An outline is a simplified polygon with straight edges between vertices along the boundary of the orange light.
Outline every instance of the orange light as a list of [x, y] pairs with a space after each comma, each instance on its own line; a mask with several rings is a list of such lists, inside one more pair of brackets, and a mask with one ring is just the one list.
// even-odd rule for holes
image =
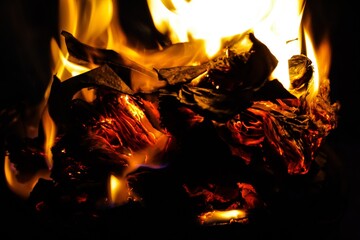
[[245, 211], [243, 210], [234, 209], [232, 210], [227, 210], [219, 211], [221, 210], [216, 210], [209, 212], [207, 212], [203, 214], [199, 217], [201, 224], [207, 225], [220, 224], [228, 224], [228, 223], [240, 221], [246, 219], [247, 215]]
[[172, 0], [148, 0], [148, 4], [151, 11], [154, 22], [159, 31], [165, 33], [169, 32], [169, 36], [173, 43], [194, 41], [193, 40], [203, 40], [208, 58], [210, 58], [217, 54], [222, 47], [224, 40], [247, 31], [252, 30], [257, 38], [267, 46], [279, 61], [278, 65], [273, 74], [273, 78], [277, 78], [282, 83], [287, 90], [290, 85], [288, 67], [288, 59], [293, 55], [300, 54], [301, 38], [300, 33], [300, 26], [303, 10], [303, 0], [263, 0], [251, 1], [247, 0], [235, 1], [214, 1], [196, 0], [192, 1]]
[[109, 196], [111, 204], [116, 205], [121, 205], [127, 202], [129, 197], [129, 190], [128, 188], [126, 179], [123, 178], [118, 176], [112, 175], [110, 175], [109, 182]]
[[7, 184], [10, 190], [11, 190], [20, 197], [25, 199], [29, 197], [30, 194], [37, 182], [40, 178], [49, 179], [50, 179], [50, 171], [46, 170], [47, 169], [40, 170], [36, 172], [31, 176], [28, 177], [26, 181], [20, 181], [18, 177], [18, 173], [19, 174], [14, 166], [11, 162], [9, 154], [5, 154], [4, 165], [4, 173]]

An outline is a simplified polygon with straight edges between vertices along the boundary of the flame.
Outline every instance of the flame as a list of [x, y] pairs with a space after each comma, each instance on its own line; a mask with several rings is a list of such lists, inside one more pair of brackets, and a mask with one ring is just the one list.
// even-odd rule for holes
[[[63, 1], [59, 1], [59, 27], [60, 31], [64, 30], [70, 33], [81, 42], [96, 48], [111, 49], [130, 58], [134, 58], [140, 61], [142, 57], [139, 53], [127, 46], [127, 35], [123, 32], [119, 22], [117, 1], [111, 0], [76, 1], [69, 0], [65, 0]], [[51, 46], [54, 65], [53, 72], [62, 80], [68, 79], [69, 77], [74, 76], [96, 67], [96, 65], [91, 63], [85, 67], [84, 65], [75, 63], [70, 60], [65, 41], [62, 37], [59, 44], [53, 38]], [[59, 59], [61, 60], [59, 65]]]
[[226, 210], [220, 211], [222, 210], [216, 210], [209, 212], [207, 212], [199, 216], [199, 217], [201, 224], [208, 225], [223, 224], [227, 224], [227, 223], [244, 221], [245, 218], [246, 220], [247, 215], [246, 211], [238, 209], [235, 209], [231, 210]]
[[185, 42], [189, 42], [200, 39], [204, 41], [205, 49], [208, 57], [211, 58], [221, 50], [224, 39], [247, 31], [252, 30], [258, 39], [265, 44], [276, 57], [279, 62], [276, 68], [272, 74], [271, 79], [278, 79], [286, 89], [290, 89], [289, 71], [288, 60], [294, 55], [301, 54], [303, 51], [302, 46], [305, 41], [306, 54], [308, 58], [312, 60], [315, 72], [314, 78], [311, 83], [311, 99], [317, 92], [322, 79], [327, 79], [330, 66], [330, 58], [331, 50], [327, 36], [318, 49], [315, 49], [311, 36], [310, 26], [311, 26], [309, 17], [303, 21], [303, 15], [305, 7], [305, 1], [301, 0], [273, 0], [251, 1], [215, 1], [207, 2], [199, 0], [188, 1], [180, 0], [148, 0], [148, 4], [155, 24], [158, 30], [164, 34], [168, 34], [173, 43]]
[[301, 0], [283, 0], [231, 1], [227, 0], [219, 1], [191, 0], [193, 1], [177, 0], [148, 0], [148, 5], [155, 25], [160, 32], [167, 34], [173, 43], [188, 42], [192, 42], [199, 40], [203, 41], [208, 58], [213, 58], [222, 48], [223, 41], [232, 36], [243, 33], [249, 30], [253, 31], [256, 37], [267, 46], [277, 59], [279, 63], [271, 75], [271, 79], [276, 79], [280, 81], [285, 88], [290, 91], [290, 81], [288, 60], [293, 56], [306, 52], [306, 55], [312, 62], [314, 70], [314, 75], [308, 90], [308, 101], [310, 101], [316, 96], [322, 81], [328, 78], [330, 63], [331, 48], [329, 43], [328, 36], [324, 36], [323, 40], [317, 48], [314, 47], [311, 29], [311, 20], [309, 15], [304, 20], [305, 1]]
[[49, 179], [50, 179], [50, 173], [48, 170], [44, 169], [38, 171], [29, 176], [26, 181], [20, 181], [18, 177], [18, 173], [19, 174], [11, 161], [8, 153], [6, 153], [4, 161], [4, 173], [7, 184], [10, 190], [14, 192], [16, 195], [25, 199], [29, 197], [31, 192], [37, 183], [40, 178]]
[[[312, 97], [316, 93], [322, 80], [326, 78], [329, 71], [330, 45], [325, 39], [318, 49], [313, 49], [309, 25], [306, 29], [301, 28], [304, 7], [303, 0], [262, 0], [252, 1], [240, 0], [236, 1], [224, 0], [220, 1], [182, 0], [148, 0], [148, 6], [157, 30], [169, 36], [173, 44], [187, 42], [193, 43], [197, 50], [188, 49], [187, 54], [192, 52], [193, 56], [179, 56], [182, 51], [174, 51], [170, 48], [165, 51], [146, 52], [142, 49], [133, 49], [127, 45], [127, 38], [119, 24], [116, 1], [110, 0], [79, 1], [63, 0], [59, 2], [60, 19], [59, 29], [67, 31], [80, 41], [94, 47], [114, 50], [151, 70], [155, 66], [170, 66], [193, 64], [198, 64], [206, 54], [207, 59], [214, 57], [221, 49], [225, 39], [252, 30], [258, 39], [267, 46], [279, 61], [278, 65], [272, 75], [272, 79], [278, 79], [287, 90], [290, 86], [288, 61], [291, 56], [301, 53], [304, 38], [307, 55], [313, 62], [315, 71], [311, 84]], [[81, 64], [70, 59], [63, 37], [58, 43], [54, 38], [51, 43], [53, 67], [52, 72], [62, 81], [90, 70], [98, 66], [93, 63]], [[130, 166], [127, 174], [141, 165], [156, 162], [156, 157], [168, 145], [169, 137], [159, 133], [153, 137], [157, 140], [157, 144], [151, 149], [146, 149], [142, 152], [138, 152], [130, 156]], [[126, 175], [119, 177], [111, 174], [109, 196], [113, 204], [120, 204], [126, 201], [128, 189], [126, 182]], [[51, 156], [51, 148], [55, 140], [56, 128], [46, 109], [43, 118], [43, 122], [45, 133], [45, 150], [48, 167], [52, 167]], [[247, 214], [241, 212], [216, 212], [211, 215], [222, 220], [229, 220], [235, 218], [244, 218]], [[138, 109], [131, 109], [135, 117], [144, 121], [143, 112]], [[93, 92], [82, 91], [82, 97], [89, 100], [94, 97]], [[9, 165], [6, 170], [9, 179], [12, 179]], [[196, 51], [204, 51], [203, 54]], [[152, 84], [150, 80], [147, 84]]]
[[[169, 36], [173, 44], [177, 43], [192, 42], [195, 49], [189, 49], [189, 53], [193, 54], [192, 57], [180, 56], [185, 52], [172, 50], [164, 51], [146, 51], [146, 49], [133, 49], [126, 44], [128, 40], [118, 21], [118, 7], [115, 1], [110, 0], [82, 1], [68, 1], [59, 2], [60, 16], [60, 23], [59, 28], [69, 32], [80, 41], [94, 47], [114, 50], [143, 66], [151, 71], [154, 66], [161, 67], [197, 64], [204, 59], [202, 54], [195, 51], [203, 51], [208, 58], [214, 57], [222, 48], [225, 40], [236, 35], [252, 30], [258, 39], [266, 45], [276, 57], [279, 62], [271, 77], [280, 81], [286, 89], [290, 88], [288, 61], [292, 55], [301, 54], [304, 37], [307, 46], [312, 46], [311, 40], [308, 33], [304, 33], [301, 25], [305, 5], [303, 0], [262, 0], [252, 1], [246, 0], [232, 1], [228, 0], [216, 1], [195, 0], [191, 1], [179, 0], [147, 0], [148, 5], [154, 24], [159, 31]], [[74, 63], [69, 58], [64, 40], [62, 37], [59, 46], [53, 38], [51, 45], [53, 60], [53, 71], [62, 81], [96, 67], [96, 65], [90, 63], [86, 66]], [[315, 63], [315, 55], [310, 58]]]
[[310, 87], [311, 88], [309, 92], [308, 101], [311, 101], [317, 94], [322, 83], [326, 84], [325, 81], [328, 81], [330, 67], [331, 65], [331, 48], [328, 35], [327, 33], [324, 34], [321, 41], [316, 48], [312, 40], [312, 32], [310, 31], [311, 27], [311, 20], [309, 17], [304, 20], [304, 31], [306, 47], [306, 54], [308, 58], [312, 60], [314, 69], [313, 79], [312, 79]]
[[45, 140], [44, 147], [45, 157], [48, 168], [49, 169], [51, 169], [53, 165], [52, 157], [52, 153], [51, 148], [53, 145], [55, 141], [56, 133], [56, 126], [54, 122], [51, 118], [49, 114], [48, 109], [46, 108], [43, 115], [42, 120], [44, 130]]
[[126, 179], [123, 178], [123, 177], [112, 175], [110, 175], [109, 184], [109, 189], [110, 187], [109, 193], [109, 197], [111, 204], [116, 205], [121, 205], [127, 202], [129, 197], [129, 193], [128, 195], [129, 190]]
[[[286, 89], [290, 88], [288, 61], [292, 55], [301, 54], [304, 37], [304, 32], [301, 26], [305, 4], [304, 0], [261, 0], [253, 1], [245, 0], [233, 1], [229, 0], [215, 1], [195, 0], [191, 1], [179, 0], [147, 0], [151, 16], [157, 30], [169, 37], [172, 44], [188, 42], [193, 44], [185, 49], [170, 49], [155, 51], [146, 51], [146, 49], [134, 49], [127, 44], [128, 39], [117, 19], [119, 6], [113, 0], [77, 1], [68, 1], [59, 2], [60, 16], [60, 29], [69, 32], [80, 41], [94, 47], [114, 50], [147, 69], [151, 72], [153, 68], [198, 64], [205, 59], [204, 54], [208, 59], [215, 56], [222, 48], [225, 41], [234, 36], [251, 30], [260, 41], [264, 43], [277, 58], [278, 64], [270, 79], [278, 79]], [[82, 65], [72, 62], [69, 58], [64, 40], [62, 37], [59, 46], [53, 38], [51, 45], [54, 64], [53, 71], [62, 81], [96, 67], [94, 64]], [[157, 82], [138, 74], [132, 78], [137, 79], [133, 87], [143, 84], [143, 88], [152, 89], [150, 85], [156, 86]], [[307, 45], [312, 46], [311, 39], [305, 39]], [[91, 95], [87, 97], [84, 92], [85, 98], [93, 98]]]
[[195, 0], [191, 1], [177, 0], [148, 0], [148, 4], [153, 17], [154, 22], [157, 28], [163, 33], [170, 32], [170, 37], [173, 43], [178, 42], [186, 42], [192, 39], [205, 39], [206, 51], [210, 56], [215, 54], [221, 49], [221, 38], [228, 37], [247, 31], [256, 23], [267, 16], [270, 12], [272, 4], [272, 0], [258, 1], [251, 1], [243, 0], [235, 1], [229, 0], [217, 1]]
[[[116, 43], [122, 42], [114, 39], [122, 39], [121, 37], [115, 38], [116, 34], [120, 34], [119, 28], [114, 23], [114, 2], [110, 0], [84, 1], [77, 1], [65, 0], [59, 2], [59, 28], [70, 32], [78, 39], [96, 47], [109, 48], [116, 48]], [[64, 39], [61, 39], [59, 44], [54, 37], [50, 42], [52, 58], [52, 72], [62, 81], [74, 76], [84, 73], [96, 67], [95, 63], [86, 66], [72, 62], [69, 58], [69, 56]], [[50, 169], [52, 166], [51, 148], [55, 141], [56, 131], [56, 127], [48, 112], [48, 108], [45, 108], [42, 120], [45, 136], [45, 142], [44, 146], [47, 163]], [[94, 98], [94, 92], [83, 89], [77, 97], [90, 101]], [[47, 99], [51, 88], [51, 83], [45, 94], [45, 99]]]
[[300, 53], [301, 39], [300, 25], [304, 8], [303, 0], [273, 0], [251, 1], [247, 0], [237, 1], [226, 0], [220, 1], [215, 1], [195, 0], [191, 1], [177, 0], [148, 0], [148, 4], [155, 24], [159, 31], [165, 34], [168, 34], [173, 43], [186, 42], [196, 39], [200, 39], [204, 41], [206, 52], [211, 59], [221, 49], [223, 40], [234, 35], [243, 33], [249, 30], [253, 30], [258, 39], [266, 45], [278, 59], [279, 63], [273, 74], [273, 78], [276, 78], [288, 89], [290, 85], [288, 67], [288, 59], [293, 55]]
[[[60, 19], [59, 24], [60, 29], [70, 32], [79, 40], [95, 47], [102, 48], [120, 49], [123, 44], [124, 40], [122, 32], [120, 30], [116, 14], [117, 14], [115, 1], [111, 0], [78, 1], [66, 0], [59, 2]], [[64, 42], [61, 42], [61, 49], [63, 53], [67, 53]]]

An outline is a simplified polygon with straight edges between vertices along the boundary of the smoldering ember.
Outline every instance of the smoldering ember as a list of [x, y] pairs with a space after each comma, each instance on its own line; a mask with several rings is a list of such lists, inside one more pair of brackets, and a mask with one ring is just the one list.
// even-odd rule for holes
[[[297, 202], [311, 198], [317, 187], [324, 183], [324, 162], [326, 158], [321, 150], [324, 139], [337, 125], [337, 113], [340, 104], [329, 99], [330, 85], [328, 79], [322, 80], [316, 95], [312, 96], [314, 68], [313, 63], [305, 54], [294, 55], [289, 60], [290, 88], [286, 90], [277, 79], [271, 79], [270, 75], [278, 65], [278, 60], [256, 34], [250, 31], [235, 36], [223, 44], [222, 50], [214, 57], [197, 65], [186, 65], [162, 68], [154, 68], [152, 72], [114, 50], [94, 47], [80, 41], [69, 32], [62, 31], [71, 60], [77, 64], [87, 66], [94, 63], [95, 68], [63, 81], [54, 75], [48, 100], [49, 115], [57, 127], [56, 137], [51, 149], [53, 163], [49, 177], [40, 177], [27, 198], [29, 205], [40, 218], [56, 225], [61, 221], [69, 225], [103, 223], [101, 224], [145, 225], [154, 220], [167, 225], [178, 225], [210, 227], [229, 226], [246, 226], [273, 217], [280, 205], [289, 200]], [[8, 156], [19, 182], [24, 181], [35, 172], [48, 169], [43, 137], [40, 133], [38, 137], [22, 139], [15, 138], [8, 141]], [[157, 82], [157, 87], [149, 91], [139, 91], [133, 87], [134, 74]], [[196, 47], [195, 43], [188, 42], [169, 46], [163, 52]], [[95, 97], [90, 100], [78, 97], [78, 92], [85, 89], [93, 91]], [[244, 41], [251, 47], [243, 47]]]

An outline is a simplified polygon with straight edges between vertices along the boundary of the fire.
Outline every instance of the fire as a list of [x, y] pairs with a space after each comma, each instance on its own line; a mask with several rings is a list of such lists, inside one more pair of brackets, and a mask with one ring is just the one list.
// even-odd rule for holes
[[206, 51], [210, 57], [214, 55], [221, 49], [221, 42], [224, 37], [229, 37], [240, 33], [245, 32], [266, 17], [270, 12], [273, 4], [270, 0], [260, 1], [233, 1], [229, 0], [223, 1], [206, 1], [197, 0], [193, 1], [175, 0], [149, 0], [148, 3], [154, 21], [157, 28], [164, 34], [168, 32], [173, 43], [182, 42], [187, 42], [193, 39], [201, 39], [205, 41]]
[[49, 171], [45, 169], [37, 171], [34, 173], [30, 175], [24, 180], [22, 181], [18, 179], [22, 177], [23, 176], [19, 176], [20, 174], [16, 169], [14, 165], [11, 161], [9, 154], [6, 154], [4, 164], [4, 169], [5, 177], [7, 181], [7, 184], [12, 191], [20, 197], [24, 199], [26, 199], [29, 197], [32, 190], [37, 183], [37, 181], [41, 178], [46, 179], [50, 179], [50, 173]]
[[55, 140], [56, 134], [56, 126], [52, 119], [51, 118], [47, 109], [45, 109], [42, 119], [43, 126], [44, 130], [45, 138], [46, 139], [44, 144], [45, 154], [46, 159], [48, 168], [51, 170], [53, 164], [52, 159], [52, 153], [51, 148], [53, 145]]
[[110, 194], [109, 198], [112, 204], [117, 205], [121, 205], [127, 202], [129, 197], [128, 192], [129, 192], [126, 179], [124, 179], [118, 176], [112, 175], [110, 175], [109, 183], [110, 188], [109, 192]]
[[273, 0], [251, 1], [246, 0], [238, 1], [210, 1], [201, 0], [187, 1], [181, 0], [175, 1], [149, 0], [148, 2], [155, 24], [160, 31], [164, 33], [169, 33], [173, 43], [190, 41], [194, 39], [200, 39], [204, 41], [206, 52], [210, 58], [217, 54], [222, 47], [222, 43], [225, 39], [252, 29], [259, 40], [266, 44], [275, 55], [279, 61], [278, 66], [274, 73], [274, 78], [278, 78], [286, 88], [289, 88], [288, 60], [292, 55], [300, 53], [300, 25], [303, 9], [303, 1], [295, 0]]
[[[100, 0], [83, 2], [67, 0], [59, 2], [59, 11], [60, 15], [59, 24], [59, 29], [69, 31], [80, 40], [86, 42], [95, 47], [108, 48], [116, 48], [117, 40], [122, 40], [118, 35], [121, 33], [116, 22], [117, 18], [116, 13], [116, 5], [114, 1], [110, 0], [98, 1]], [[60, 49], [66, 57], [66, 49], [63, 41], [61, 42], [59, 51]]]
[[311, 59], [313, 59], [313, 64], [315, 71], [312, 82], [312, 90], [309, 95], [309, 101], [311, 101], [317, 94], [321, 85], [324, 86], [328, 85], [329, 70], [331, 65], [330, 58], [331, 60], [331, 49], [329, 41], [326, 35], [324, 37], [317, 48], [312, 44], [311, 39], [311, 34], [307, 31], [305, 31], [305, 38], [307, 49], [306, 47], [307, 56]]
[[[305, 160], [321, 142], [323, 133], [333, 126], [319, 126], [319, 130], [309, 129], [307, 117], [297, 115], [305, 97], [308, 108], [304, 107], [316, 124], [322, 124], [322, 116], [330, 123], [333, 116], [317, 114], [317, 105], [327, 110], [326, 93], [330, 63], [331, 48], [327, 37], [317, 46], [313, 46], [310, 19], [303, 19], [305, 3], [301, 0], [272, 0], [254, 1], [242, 0], [236, 1], [224, 0], [220, 1], [148, 0], [147, 4], [156, 29], [172, 41], [166, 46], [160, 45], [155, 49], [147, 49], [143, 46], [133, 46], [119, 23], [119, 6], [112, 0], [78, 1], [59, 1], [59, 28], [65, 33], [58, 43], [55, 38], [51, 40], [53, 78], [44, 97], [50, 103], [49, 93], [64, 83], [69, 83], [69, 96], [55, 96], [65, 101], [69, 108], [94, 107], [88, 118], [75, 114], [81, 124], [76, 125], [83, 150], [90, 144], [91, 150], [85, 149], [85, 159], [75, 159], [70, 153], [78, 154], [78, 149], [56, 138], [60, 127], [58, 119], [52, 119], [49, 108], [44, 109], [42, 121], [45, 139], [44, 144], [45, 161], [50, 171], [54, 166], [54, 156], [72, 166], [64, 167], [64, 172], [56, 173], [72, 181], [81, 179], [82, 172], [86, 175], [91, 167], [92, 153], [99, 154], [104, 168], [116, 166], [117, 170], [106, 172], [107, 198], [112, 205], [123, 205], [133, 196], [127, 177], [142, 166], [153, 169], [159, 169], [165, 166], [162, 159], [173, 140], [167, 128], [161, 128], [156, 104], [141, 98], [142, 94], [152, 93], [171, 85], [165, 75], [176, 78], [172, 68], [184, 70], [186, 87], [180, 90], [179, 97], [174, 93], [165, 93], [184, 102], [193, 100], [206, 110], [214, 110], [206, 104], [218, 97], [233, 106], [237, 114], [219, 109], [232, 117], [228, 122], [216, 119], [211, 121], [220, 137], [229, 140], [228, 152], [249, 164], [253, 155], [247, 151], [264, 144], [281, 158], [285, 160], [288, 173], [300, 174], [308, 171], [309, 163]], [[196, 197], [200, 196], [217, 206], [231, 202], [233, 207], [213, 210], [206, 209], [198, 216], [202, 224], [214, 224], [246, 221], [248, 215], [247, 210], [263, 204], [252, 185], [246, 182], [234, 191], [215, 188], [216, 182], [193, 187], [190, 192]], [[245, 85], [244, 101], [248, 101], [247, 96], [251, 84], [240, 82], [238, 87], [233, 81], [244, 76], [237, 73], [249, 66], [231, 71], [233, 61], [245, 65], [250, 58], [254, 47], [267, 64], [260, 72], [271, 70], [268, 81], [278, 82], [295, 97], [289, 99], [262, 100], [248, 100], [252, 103], [246, 110], [237, 106], [238, 100], [229, 99], [221, 91], [230, 92]], [[293, 88], [289, 68], [291, 56], [305, 56], [311, 60], [314, 72], [305, 91]], [[8, 157], [5, 162], [6, 177], [10, 186], [24, 196], [28, 196], [42, 173], [38, 173], [24, 185], [17, 182]], [[169, 119], [183, 121], [195, 128], [201, 124], [206, 124], [206, 118], [187, 107], [177, 109], [185, 119]], [[78, 58], [71, 54], [66, 41], [78, 41], [89, 50], [79, 51], [82, 56]], [[75, 79], [80, 81], [82, 76], [96, 86], [108, 87], [97, 91], [86, 85], [73, 94], [77, 88], [71, 85]], [[129, 81], [124, 81], [110, 65], [114, 63], [127, 70]], [[197, 89], [205, 78], [216, 91]], [[303, 156], [304, 140], [315, 139], [315, 143], [306, 151], [307, 157]], [[102, 64], [102, 54], [112, 59]], [[76, 99], [84, 100], [72, 106], [68, 103]], [[301, 137], [299, 141], [292, 138], [291, 133]], [[289, 127], [288, 118], [295, 127]], [[208, 77], [213, 69], [214, 78]], [[221, 76], [216, 80], [218, 69]], [[191, 67], [200, 67], [191, 72]], [[262, 88], [262, 83], [253, 88]], [[200, 74], [189, 77], [193, 72]], [[80, 176], [72, 176], [75, 171]], [[102, 75], [106, 69], [108, 75]]]
[[[257, 38], [270, 48], [271, 52], [275, 55], [279, 62], [271, 77], [280, 81], [286, 89], [290, 88], [288, 60], [291, 56], [304, 52], [301, 48], [303, 38], [302, 17], [305, 4], [303, 0], [296, 0], [228, 1], [215, 1], [207, 2], [199, 0], [194, 1], [174, 0], [147, 0], [152, 19], [157, 29], [164, 34], [169, 36], [172, 44], [187, 42], [194, 44], [194, 49], [185, 50], [167, 49], [163, 52], [160, 46], [158, 51], [148, 51], [141, 48], [134, 49], [128, 44], [129, 40], [119, 24], [117, 11], [119, 6], [113, 0], [84, 2], [62, 1], [59, 6], [60, 12], [60, 29], [67, 31], [82, 42], [94, 47], [111, 49], [127, 57], [152, 72], [153, 68], [169, 67], [184, 65], [197, 65], [206, 58], [213, 58], [224, 46], [224, 42], [235, 36], [250, 30], [254, 32]], [[58, 46], [54, 39], [51, 44], [52, 48], [54, 67], [53, 71], [62, 81], [96, 67], [96, 64], [78, 64], [71, 62], [63, 38]], [[138, 80], [132, 82], [132, 88], [141, 91], [150, 91], [163, 85], [155, 80], [156, 76], [149, 78], [135, 71], [133, 78]], [[307, 49], [312, 48], [312, 42], [307, 39], [306, 43]], [[203, 52], [196, 53], [199, 49]], [[88, 98], [92, 98], [91, 94]]]
[[209, 212], [203, 214], [198, 218], [200, 218], [201, 224], [207, 225], [218, 224], [227, 224], [233, 222], [247, 221], [246, 220], [246, 212], [243, 210], [232, 210], [220, 211], [217, 210]]
[[[286, 65], [287, 61], [292, 55], [301, 53], [302, 29], [301, 22], [305, 3], [301, 0], [274, 0], [250, 1], [246, 0], [236, 1], [206, 1], [196, 0], [192, 1], [176, 0], [148, 0], [148, 5], [156, 28], [164, 34], [169, 35], [172, 44], [187, 42], [203, 41], [208, 58], [214, 57], [221, 49], [225, 41], [234, 36], [252, 30], [258, 38], [272, 51], [279, 61]], [[133, 49], [127, 44], [128, 40], [119, 23], [116, 2], [110, 0], [85, 2], [63, 1], [59, 4], [60, 14], [60, 23], [59, 28], [70, 33], [80, 41], [94, 47], [114, 50], [147, 67], [160, 67], [163, 61], [183, 57], [174, 52], [161, 54], [161, 47], [158, 52], [147, 52], [142, 49]], [[63, 80], [86, 71], [97, 66], [93, 65], [87, 68], [82, 65], [72, 63], [68, 58], [68, 54], [62, 38], [59, 46], [53, 39], [52, 45], [54, 61], [54, 73]], [[286, 77], [277, 77], [288, 87], [288, 68], [284, 68], [282, 72]], [[199, 64], [194, 59], [185, 64], [181, 61], [172, 63], [174, 65]], [[283, 68], [280, 63], [278, 68]], [[311, 42], [307, 42], [311, 47]]]

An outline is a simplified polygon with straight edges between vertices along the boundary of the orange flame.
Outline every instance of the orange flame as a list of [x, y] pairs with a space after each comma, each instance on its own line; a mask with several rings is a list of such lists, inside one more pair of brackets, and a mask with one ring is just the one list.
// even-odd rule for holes
[[219, 211], [221, 210], [216, 210], [209, 212], [207, 212], [199, 216], [199, 217], [201, 224], [208, 225], [225, 224], [233, 222], [237, 222], [246, 221], [247, 214], [245, 210], [235, 209], [231, 210], [227, 210]]
[[111, 204], [116, 205], [121, 205], [127, 202], [129, 197], [129, 193], [128, 195], [129, 190], [128, 188], [126, 179], [118, 176], [112, 175], [110, 175], [109, 184], [109, 196]]
[[13, 191], [16, 195], [25, 199], [28, 198], [32, 190], [40, 178], [46, 179], [50, 179], [50, 172], [44, 169], [36, 172], [29, 176], [26, 181], [20, 181], [18, 177], [18, 173], [16, 169], [11, 162], [9, 154], [6, 154], [4, 161], [4, 172], [6, 181], [9, 188], [9, 189]]
[[304, 33], [305, 31], [306, 53], [307, 57], [313, 61], [314, 71], [313, 78], [311, 84], [311, 90], [309, 93], [308, 100], [311, 101], [317, 94], [319, 90], [321, 84], [326, 84], [325, 81], [328, 81], [329, 74], [329, 70], [331, 65], [330, 58], [331, 60], [331, 48], [328, 36], [325, 34], [323, 38], [318, 47], [315, 47], [311, 40], [311, 32], [307, 30], [311, 25], [309, 23], [305, 25]]
[[[224, 40], [250, 30], [254, 31], [257, 38], [267, 46], [280, 62], [272, 75], [276, 78], [283, 84], [285, 88], [289, 89], [288, 59], [293, 55], [301, 53], [301, 48], [303, 37], [301, 24], [305, 4], [303, 0], [265, 0], [249, 1], [245, 0], [235, 1], [215, 1], [207, 2], [200, 0], [189, 1], [179, 0], [148, 0], [148, 6], [157, 29], [161, 32], [168, 35], [173, 43], [204, 41], [204, 50], [211, 59], [221, 48]], [[97, 1], [88, 2], [60, 1], [60, 30], [66, 30], [75, 36], [78, 40], [94, 47], [110, 49], [114, 50], [151, 70], [153, 66], [173, 65], [179, 65], [198, 64], [195, 59], [188, 58], [188, 62], [184, 62], [180, 52], [168, 51], [148, 52], [144, 49], [133, 49], [126, 44], [127, 39], [117, 19], [117, 6], [113, 0]], [[94, 65], [86, 66], [75, 64], [70, 62], [63, 38], [59, 47], [54, 39], [52, 45], [54, 65], [54, 72], [62, 80], [81, 73], [95, 67]], [[313, 46], [309, 37], [306, 41], [307, 46]], [[177, 62], [173, 59], [182, 59]], [[316, 59], [311, 58], [314, 63]], [[200, 49], [200, 45], [195, 45]]]

